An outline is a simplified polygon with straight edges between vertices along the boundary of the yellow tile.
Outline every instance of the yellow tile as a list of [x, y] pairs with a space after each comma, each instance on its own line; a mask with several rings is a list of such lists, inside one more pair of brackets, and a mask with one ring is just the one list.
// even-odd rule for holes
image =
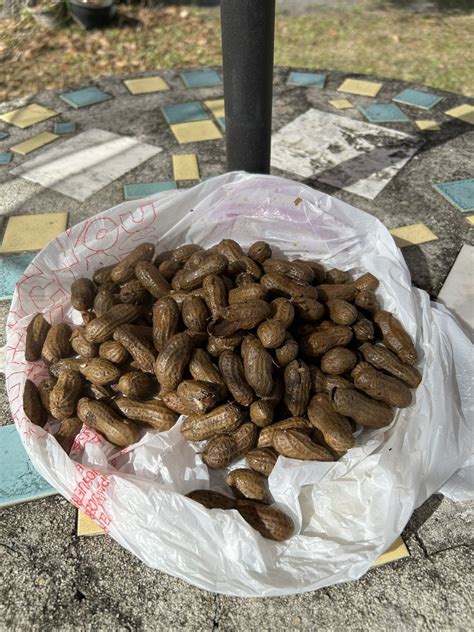
[[170, 90], [168, 85], [160, 76], [155, 76], [151, 77], [148, 77], [126, 80], [125, 79], [124, 83], [130, 92], [135, 95]]
[[59, 135], [54, 134], [50, 132], [44, 132], [29, 139], [11, 147], [10, 150], [16, 153], [24, 156], [33, 151], [59, 138]]
[[40, 250], [50, 241], [66, 229], [68, 215], [66, 211], [59, 213], [50, 213], [27, 215], [11, 216], [8, 220], [2, 243], [0, 247], [0, 253], [5, 253]]
[[77, 517], [77, 536], [86, 536], [101, 535], [105, 533], [103, 529], [98, 525], [86, 514], [80, 510], [78, 510]]
[[350, 79], [346, 79], [337, 90], [341, 92], [346, 92], [358, 95], [364, 96], [375, 97], [379, 92], [384, 85], [381, 83], [371, 82], [362, 80]]
[[217, 99], [213, 100], [209, 100], [203, 102], [207, 108], [216, 118], [225, 116], [224, 99]]
[[200, 177], [198, 163], [196, 154], [178, 154], [172, 156], [174, 179], [175, 181], [184, 180], [198, 180]]
[[425, 243], [431, 241], [436, 240], [439, 238], [425, 225], [421, 223], [419, 224], [415, 224], [389, 230], [394, 238], [397, 246], [401, 248], [412, 245]]
[[335, 100], [330, 100], [329, 102], [334, 108], [339, 109], [344, 109], [353, 108], [355, 107], [349, 100], [345, 99], [339, 99]]
[[449, 110], [444, 113], [447, 115], [459, 119], [474, 125], [474, 107], [468, 104], [465, 104]]
[[405, 558], [410, 556], [409, 552], [406, 546], [401, 537], [399, 537], [386, 552], [379, 556], [379, 558], [372, 564], [372, 568], [378, 566], [401, 559]]
[[58, 113], [45, 107], [35, 103], [17, 109], [0, 115], [0, 119], [6, 122], [21, 128], [26, 128], [32, 125], [43, 121], [58, 115]]
[[472, 225], [474, 225], [474, 215], [471, 215], [466, 218], [468, 222]]
[[440, 128], [439, 124], [434, 120], [416, 120], [415, 123], [419, 129], [424, 130], [439, 130]]
[[180, 144], [203, 141], [220, 139], [222, 138], [222, 134], [214, 122], [209, 120], [174, 124], [170, 126], [173, 133]]

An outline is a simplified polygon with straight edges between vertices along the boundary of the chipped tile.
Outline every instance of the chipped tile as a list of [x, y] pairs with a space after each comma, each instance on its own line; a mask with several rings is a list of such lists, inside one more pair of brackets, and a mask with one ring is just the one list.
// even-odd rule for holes
[[198, 100], [193, 102], [167, 105], [161, 108], [165, 118], [169, 124], [189, 122], [209, 119], [209, 115], [204, 109], [202, 105]]
[[372, 567], [376, 567], [387, 563], [396, 561], [411, 556], [404, 542], [401, 537], [398, 537], [389, 549], [388, 549], [373, 562]]
[[4, 140], [9, 137], [9, 133], [8, 132], [0, 131], [0, 141]]
[[175, 124], [170, 126], [173, 133], [177, 141], [181, 144], [204, 141], [222, 139], [222, 134], [214, 122], [210, 120], [203, 121], [191, 122]]
[[334, 100], [330, 100], [328, 103], [337, 109], [346, 109], [353, 108], [355, 107], [353, 103], [352, 103], [347, 99], [338, 99]]
[[224, 99], [215, 99], [209, 100], [204, 101], [204, 104], [209, 111], [213, 114], [213, 116], [217, 118], [225, 116]]
[[474, 125], [474, 107], [468, 104], [464, 104], [457, 107], [451, 109], [445, 112], [445, 114], [451, 117], [457, 118], [463, 121]]
[[176, 154], [172, 156], [174, 180], [178, 181], [183, 180], [197, 180], [200, 178], [198, 162], [196, 154]]
[[394, 238], [396, 243], [399, 248], [426, 243], [431, 241], [438, 240], [438, 238], [424, 223], [409, 225], [389, 230]]
[[202, 70], [200, 71], [189, 71], [180, 73], [180, 76], [187, 88], [199, 88], [220, 86], [223, 83], [221, 78], [215, 70]]
[[216, 121], [223, 133], [224, 132], [225, 134], [225, 116], [220, 117], [216, 118]]
[[168, 84], [159, 76], [154, 76], [148, 77], [124, 80], [125, 85], [131, 94], [136, 95], [145, 94], [169, 90]]
[[365, 81], [365, 80], [347, 79], [339, 86], [338, 91], [341, 92], [345, 92], [358, 95], [372, 97], [376, 97], [383, 86], [383, 83]]
[[124, 200], [128, 201], [135, 200], [147, 197], [163, 191], [175, 189], [177, 188], [176, 182], [172, 181], [163, 181], [163, 182], [128, 184], [124, 186]]
[[434, 184], [434, 188], [450, 202], [454, 206], [463, 212], [474, 211], [474, 179], [466, 179], [464, 180], [460, 180]]
[[469, 215], [471, 216], [467, 216], [466, 218], [469, 223], [470, 224], [474, 226], [474, 215]]
[[61, 94], [60, 98], [71, 106], [76, 109], [100, 103], [112, 99], [113, 97], [96, 86], [92, 86], [86, 88]]
[[443, 99], [443, 97], [434, 94], [412, 89], [405, 89], [393, 98], [393, 101], [427, 110], [431, 109]]
[[50, 109], [35, 103], [33, 103], [28, 105], [0, 115], [0, 119], [8, 123], [23, 129], [58, 115], [58, 113]]
[[10, 147], [11, 151], [24, 156], [39, 148], [56, 140], [59, 136], [50, 132], [43, 132], [27, 140]]
[[19, 280], [26, 269], [36, 255], [36, 253], [29, 253], [31, 254], [9, 255], [0, 255], [0, 300], [8, 299], [13, 296], [16, 284]]
[[78, 510], [77, 515], [77, 528], [76, 530], [77, 536], [85, 536], [104, 535], [105, 533], [104, 529], [95, 522], [86, 514], [80, 510]]
[[327, 76], [325, 73], [321, 73], [303, 72], [291, 71], [286, 85], [291, 86], [315, 86], [321, 88], [323, 88], [325, 84]]
[[12, 253], [26, 251], [36, 251], [40, 250], [66, 229], [68, 215], [67, 211], [58, 213], [49, 213], [11, 216], [8, 219], [2, 243], [0, 247], [0, 253]]
[[1, 152], [0, 155], [0, 165], [9, 164], [11, 161], [13, 156], [12, 152], [8, 151], [4, 152]]
[[376, 103], [366, 106], [361, 106], [358, 108], [367, 119], [371, 122], [405, 122], [410, 120], [398, 106], [394, 104], [383, 104]]
[[54, 126], [54, 133], [57, 134], [65, 134], [72, 133], [76, 131], [76, 123], [74, 122], [56, 122]]
[[436, 131], [441, 129], [439, 124], [434, 120], [422, 119], [424, 120], [416, 120], [415, 123], [420, 130], [427, 131]]

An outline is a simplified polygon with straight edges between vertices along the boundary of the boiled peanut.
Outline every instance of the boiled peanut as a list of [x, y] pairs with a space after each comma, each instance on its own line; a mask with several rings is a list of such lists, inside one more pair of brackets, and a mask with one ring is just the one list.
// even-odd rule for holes
[[317, 286], [318, 294], [321, 301], [326, 302], [330, 300], [337, 299], [343, 300], [351, 303], [355, 298], [357, 290], [352, 284], [322, 284]]
[[81, 394], [82, 386], [82, 380], [80, 374], [72, 370], [65, 370], [59, 376], [57, 381], [50, 394], [49, 402], [49, 406], [52, 416], [59, 420], [63, 420], [74, 416], [76, 409], [77, 402]]
[[134, 399], [141, 399], [148, 396], [152, 389], [152, 381], [151, 376], [140, 371], [131, 371], [120, 376], [115, 389], [127, 397]]
[[171, 259], [180, 263], [184, 265], [191, 257], [197, 253], [202, 253], [203, 251], [202, 247], [196, 244], [185, 244], [178, 247], [171, 253]]
[[270, 319], [262, 322], [257, 329], [257, 335], [260, 341], [265, 348], [274, 349], [281, 347], [286, 337], [286, 329], [282, 322]]
[[106, 266], [99, 268], [94, 272], [93, 276], [93, 280], [96, 285], [100, 286], [104, 284], [112, 281], [111, 277], [111, 273], [116, 264], [111, 264], [113, 265]]
[[293, 322], [295, 315], [295, 310], [292, 303], [288, 299], [281, 297], [273, 300], [270, 305], [271, 309], [270, 318], [281, 322], [285, 328], [290, 327]]
[[82, 392], [85, 397], [99, 401], [107, 402], [111, 400], [113, 396], [113, 391], [110, 387], [98, 385], [90, 383], [86, 383], [86, 384], [83, 388]]
[[265, 273], [269, 274], [276, 273], [282, 274], [298, 282], [311, 283], [314, 279], [314, 273], [311, 267], [300, 261], [291, 261], [273, 258], [269, 258], [264, 261], [263, 266]]
[[244, 272], [252, 276], [253, 280], [256, 281], [260, 279], [262, 275], [262, 270], [258, 263], [249, 257], [244, 255], [238, 259], [231, 263], [229, 263], [229, 273], [237, 275]]
[[109, 340], [102, 343], [99, 347], [99, 356], [115, 364], [120, 365], [122, 364], [130, 357], [128, 352], [123, 345], [119, 342], [115, 340]]
[[181, 333], [173, 336], [168, 340], [155, 362], [154, 368], [156, 377], [164, 393], [169, 390], [175, 390], [181, 381], [184, 371], [190, 359], [193, 347], [193, 343], [190, 337], [185, 333]]
[[258, 299], [265, 300], [267, 295], [267, 291], [261, 284], [252, 282], [230, 290], [228, 296], [228, 302], [230, 306]]
[[243, 456], [256, 446], [258, 434], [257, 427], [252, 423], [244, 423], [237, 428], [237, 429], [230, 433], [230, 435], [233, 439], [236, 447], [236, 458]]
[[348, 283], [351, 279], [350, 272], [340, 270], [336, 268], [334, 268], [327, 271], [326, 276], [326, 283], [331, 284], [343, 284]]
[[251, 421], [257, 426], [262, 428], [267, 426], [272, 423], [275, 413], [275, 405], [270, 401], [266, 399], [260, 399], [253, 402], [250, 406], [249, 412]]
[[183, 380], [178, 386], [176, 391], [178, 396], [189, 408], [194, 413], [201, 414], [206, 413], [210, 410], [215, 407], [220, 400], [221, 387], [217, 384], [199, 380]]
[[244, 500], [237, 500], [237, 509], [246, 522], [247, 522], [264, 537], [270, 539], [278, 541], [283, 541], [289, 539], [292, 535], [294, 531], [294, 524], [290, 517], [279, 510], [252, 501]]
[[51, 414], [49, 402], [51, 392], [55, 385], [57, 380], [53, 377], [49, 377], [41, 381], [37, 386], [41, 402], [45, 410], [50, 414]]
[[125, 304], [139, 305], [143, 304], [146, 300], [148, 296], [147, 290], [141, 282], [137, 279], [132, 279], [126, 283], [121, 287], [119, 295], [120, 297], [120, 301]]
[[371, 321], [359, 314], [357, 322], [353, 324], [352, 328], [357, 341], [361, 342], [365, 342], [373, 340], [375, 335], [373, 323]]
[[[241, 304], [235, 304], [225, 308], [221, 312], [222, 319], [225, 321], [230, 321], [236, 324], [237, 329], [252, 329], [257, 326], [266, 318], [270, 315], [270, 306], [264, 301], [260, 299], [254, 299]], [[235, 330], [223, 335], [231, 335]], [[217, 335], [213, 331], [213, 335]]]
[[185, 271], [183, 275], [181, 275], [179, 282], [179, 289], [188, 291], [197, 288], [201, 286], [206, 276], [213, 274], [220, 275], [227, 269], [228, 261], [223, 255], [214, 255], [208, 257], [193, 270]]
[[91, 400], [87, 398], [81, 398], [78, 403], [77, 408], [77, 415], [82, 423], [96, 430], [106, 438], [109, 442], [121, 447], [125, 447], [137, 442], [139, 438], [139, 430], [137, 426], [131, 422], [119, 416], [107, 405], [102, 402]]
[[379, 284], [379, 280], [375, 276], [370, 273], [366, 273], [354, 280], [351, 284], [353, 286], [358, 290], [369, 290], [374, 291], [378, 288]]
[[135, 334], [133, 328], [128, 325], [124, 325], [117, 327], [113, 335], [115, 341], [120, 342], [130, 355], [131, 355], [139, 369], [146, 373], [154, 373], [155, 357], [155, 353], [151, 345]]
[[324, 283], [326, 279], [326, 271], [323, 265], [317, 261], [309, 260], [304, 260], [296, 259], [295, 261], [301, 262], [308, 266], [313, 270], [314, 278], [312, 284], [316, 285]]
[[50, 327], [45, 338], [41, 353], [41, 357], [46, 364], [52, 364], [62, 358], [65, 358], [71, 355], [72, 351], [70, 340], [72, 331], [69, 325], [65, 323], [58, 323]]
[[206, 293], [206, 301], [209, 309], [214, 320], [220, 317], [222, 309], [224, 309], [227, 305], [227, 289], [225, 283], [221, 277], [215, 274], [210, 274], [204, 278], [202, 286]]
[[158, 267], [158, 271], [167, 282], [170, 283], [175, 275], [181, 268], [181, 264], [178, 262], [170, 259], [162, 262]]
[[271, 258], [272, 254], [272, 250], [268, 243], [261, 241], [257, 241], [250, 246], [248, 250], [248, 256], [259, 264], [263, 264], [267, 259]]
[[190, 256], [184, 264], [180, 264], [184, 271], [192, 270], [202, 263], [210, 255], [209, 251], [201, 250], [197, 251]]
[[381, 345], [374, 345], [366, 343], [360, 346], [360, 350], [366, 360], [376, 368], [383, 370], [400, 380], [412, 388], [416, 388], [421, 382], [422, 377], [420, 373], [416, 368], [403, 363], [398, 359], [396, 355]]
[[86, 311], [92, 307], [96, 291], [93, 281], [86, 278], [81, 278], [74, 281], [71, 286], [71, 303], [74, 308], [81, 312]]
[[192, 331], [200, 332], [205, 330], [209, 317], [209, 312], [204, 300], [195, 296], [189, 296], [183, 301], [182, 308], [182, 318], [185, 325], [187, 327]]
[[326, 330], [318, 331], [310, 334], [302, 340], [301, 345], [303, 352], [309, 356], [316, 356], [323, 355], [333, 347], [346, 345], [352, 340], [352, 331], [350, 328], [342, 326], [335, 326]]
[[285, 341], [279, 348], [275, 349], [275, 354], [276, 362], [279, 367], [285, 367], [297, 357], [299, 349], [298, 344], [291, 336], [288, 332], [285, 337]]
[[343, 347], [333, 347], [322, 356], [320, 362], [321, 369], [324, 373], [334, 375], [340, 375], [351, 371], [355, 366], [357, 362], [357, 356], [351, 351]]
[[170, 289], [170, 284], [156, 267], [151, 263], [147, 261], [139, 261], [135, 267], [135, 273], [138, 280], [147, 291], [154, 297], [158, 299], [167, 294]]
[[227, 388], [235, 400], [240, 404], [244, 406], [250, 406], [255, 397], [254, 393], [246, 380], [242, 361], [239, 355], [229, 350], [224, 350], [219, 357], [219, 369]]
[[277, 453], [288, 458], [303, 460], [334, 461], [333, 455], [325, 448], [316, 444], [305, 434], [295, 430], [277, 430], [273, 435], [273, 446]]
[[329, 395], [325, 393], [319, 393], [312, 398], [308, 407], [308, 418], [312, 425], [322, 433], [325, 443], [338, 454], [343, 453], [350, 449], [354, 444], [354, 439], [352, 435], [352, 431], [348, 418], [336, 412], [333, 406]]
[[336, 411], [342, 415], [350, 417], [357, 423], [363, 426], [374, 428], [381, 428], [389, 425], [393, 418], [393, 411], [390, 406], [382, 402], [372, 399], [361, 393], [353, 389], [341, 389], [337, 388], [334, 392], [333, 397], [333, 405]]
[[143, 243], [138, 246], [113, 268], [110, 275], [111, 280], [116, 283], [125, 283], [135, 277], [135, 267], [138, 262], [142, 261], [146, 261], [150, 262], [153, 258], [154, 252], [154, 248], [153, 244], [147, 243]]
[[82, 312], [81, 317], [82, 315], [82, 322], [84, 326], [96, 318], [96, 314], [92, 311], [88, 311], [90, 312]]
[[105, 289], [99, 289], [95, 297], [93, 307], [96, 317], [100, 317], [106, 314], [116, 302], [114, 294], [108, 289], [104, 288]]
[[88, 341], [83, 334], [83, 328], [78, 328], [73, 331], [70, 338], [71, 345], [74, 351], [79, 355], [84, 358], [91, 358], [97, 356], [98, 350], [98, 346], [94, 343]]
[[235, 441], [232, 436], [225, 434], [212, 437], [207, 443], [202, 453], [203, 462], [211, 469], [221, 469], [228, 466], [231, 462], [237, 458], [238, 451]]
[[315, 393], [324, 393], [331, 394], [335, 388], [353, 388], [353, 384], [348, 380], [338, 375], [327, 375], [321, 371], [317, 366], [309, 365], [312, 382], [312, 391]]
[[69, 454], [75, 439], [82, 427], [82, 423], [76, 416], [63, 420], [59, 428], [54, 435], [59, 444], [66, 453]]
[[227, 350], [233, 350], [242, 342], [243, 336], [243, 332], [237, 330], [233, 335], [224, 337], [219, 337], [209, 336], [207, 348], [208, 353], [214, 357], [218, 357], [222, 351]]
[[316, 288], [306, 283], [296, 282], [285, 275], [280, 273], [272, 272], [273, 273], [263, 275], [260, 281], [263, 286], [268, 290], [277, 294], [292, 298], [304, 297], [316, 300], [318, 297], [318, 292]]
[[181, 431], [184, 437], [189, 441], [199, 441], [211, 438], [216, 435], [230, 432], [238, 427], [242, 422], [244, 418], [244, 412], [240, 407], [234, 404], [230, 403], [218, 407], [204, 415], [191, 415], [186, 418], [181, 427]]
[[371, 312], [376, 312], [379, 308], [378, 302], [374, 292], [369, 290], [361, 290], [357, 292], [355, 300], [355, 305], [359, 308]]
[[99, 385], [105, 385], [112, 384], [118, 381], [121, 375], [120, 369], [114, 364], [103, 358], [93, 358], [80, 368], [80, 371], [89, 382]]
[[170, 297], [163, 297], [155, 302], [153, 309], [153, 339], [154, 345], [157, 351], [162, 351], [168, 340], [177, 333], [179, 328], [180, 314], [178, 306], [174, 299]]
[[397, 355], [401, 361], [411, 366], [413, 366], [418, 360], [417, 354], [410, 337], [405, 330], [402, 325], [391, 313], [384, 310], [378, 310], [373, 316], [373, 320], [380, 329], [382, 333], [383, 341], [386, 347]]
[[189, 498], [209, 509], [223, 509], [225, 510], [234, 509], [236, 505], [236, 500], [217, 492], [203, 489], [201, 490], [195, 490], [185, 495]]
[[293, 301], [296, 313], [302, 320], [306, 321], [315, 322], [320, 320], [324, 317], [325, 311], [324, 306], [319, 302], [313, 299], [305, 298], [295, 298]]
[[41, 357], [42, 349], [51, 326], [45, 319], [41, 313], [37, 313], [33, 317], [28, 326], [26, 331], [25, 354], [25, 359], [29, 362], [38, 361]]
[[111, 338], [116, 328], [121, 325], [128, 324], [137, 319], [142, 312], [140, 307], [132, 305], [119, 304], [111, 307], [108, 312], [94, 320], [86, 326], [84, 335], [89, 342], [101, 343]]
[[326, 306], [329, 312], [329, 315], [332, 321], [338, 325], [350, 325], [354, 323], [359, 315], [356, 307], [346, 301], [339, 299], [332, 299], [327, 301]]
[[200, 380], [217, 384], [221, 387], [221, 392], [223, 396], [227, 390], [226, 388], [225, 381], [219, 370], [215, 367], [209, 354], [202, 349], [197, 348], [193, 350], [188, 367], [192, 377], [196, 380]]
[[251, 336], [247, 336], [242, 343], [242, 356], [246, 381], [259, 397], [263, 397], [268, 396], [272, 390], [273, 384], [273, 361], [270, 353], [266, 350], [258, 339]]
[[226, 477], [225, 481], [228, 486], [231, 487], [236, 497], [268, 504], [270, 501], [270, 496], [266, 488], [265, 482], [265, 478], [256, 472], [245, 468], [238, 468], [231, 471]]
[[167, 407], [163, 402], [157, 399], [147, 400], [138, 400], [127, 398], [119, 398], [114, 401], [114, 404], [124, 416], [129, 419], [143, 423], [150, 426], [159, 432], [169, 431], [177, 421], [178, 415]]
[[292, 430], [309, 433], [311, 429], [310, 423], [302, 417], [291, 417], [275, 423], [262, 429], [259, 436], [257, 445], [260, 448], [273, 446], [273, 441], [274, 433], [279, 430]]
[[245, 458], [248, 467], [261, 474], [268, 477], [271, 473], [277, 461], [279, 455], [271, 448], [256, 448], [247, 453]]
[[311, 378], [309, 368], [302, 360], [294, 360], [286, 366], [284, 372], [285, 393], [284, 397], [284, 401], [291, 414], [295, 417], [303, 415], [306, 411], [310, 395], [311, 385]]
[[56, 378], [58, 378], [62, 371], [67, 370], [73, 370], [79, 372], [86, 366], [90, 360], [83, 358], [64, 358], [50, 365], [49, 370], [50, 374]]
[[160, 393], [160, 397], [167, 407], [173, 411], [179, 414], [188, 416], [196, 414], [195, 408], [192, 403], [182, 400], [178, 395], [176, 390], [174, 391], [168, 391], [164, 393]]
[[364, 392], [371, 398], [382, 401], [394, 407], [400, 408], [404, 408], [410, 405], [412, 399], [410, 391], [408, 387], [395, 377], [389, 376], [377, 370], [369, 365], [370, 368], [362, 369], [354, 379], [354, 384], [356, 388]]
[[246, 272], [241, 272], [234, 279], [236, 287], [238, 288], [242, 287], [246, 285], [253, 284], [255, 283], [255, 278], [250, 274]]
[[34, 383], [30, 379], [26, 379], [23, 394], [23, 408], [26, 415], [33, 424], [43, 427], [47, 420], [48, 414], [43, 406], [38, 389]]

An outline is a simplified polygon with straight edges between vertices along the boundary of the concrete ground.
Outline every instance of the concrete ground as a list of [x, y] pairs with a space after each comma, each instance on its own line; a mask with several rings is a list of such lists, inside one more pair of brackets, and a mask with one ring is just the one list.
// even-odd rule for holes
[[[363, 579], [298, 596], [268, 599], [239, 599], [211, 594], [147, 567], [107, 536], [76, 537], [76, 510], [59, 496], [4, 509], [0, 514], [0, 630], [209, 630], [213, 629], [232, 630], [387, 630], [470, 630], [474, 614], [471, 596], [474, 504], [451, 502], [439, 496], [433, 496], [415, 512], [403, 534], [411, 557], [369, 571]], [[139, 97], [128, 96], [119, 76], [94, 82], [115, 96], [113, 101], [73, 112], [53, 93], [36, 94], [34, 100], [62, 112], [64, 120], [75, 120], [80, 131], [94, 127], [133, 137], [163, 147], [163, 152], [81, 203], [27, 181], [13, 178], [5, 168], [0, 173], [1, 214], [8, 215], [69, 210], [70, 225], [122, 201], [122, 184], [172, 179], [170, 154], [185, 151], [198, 153], [202, 177], [217, 175], [225, 170], [223, 140], [178, 146], [160, 112], [160, 104], [223, 96], [221, 89], [184, 90], [175, 71], [162, 73], [173, 91]], [[443, 130], [427, 137], [425, 145], [374, 201], [310, 181], [308, 182], [377, 216], [390, 228], [424, 221], [438, 236], [440, 240], [403, 249], [415, 283], [436, 297], [463, 243], [472, 243], [472, 232], [464, 216], [433, 190], [432, 183], [472, 177], [470, 164], [474, 135], [470, 125], [439, 115]], [[334, 113], [327, 100], [342, 97], [336, 90], [344, 76], [332, 71], [325, 90], [286, 87], [287, 69], [277, 69], [275, 79], [274, 131], [311, 107]], [[11, 423], [3, 381], [0, 385], [0, 424]], [[385, 80], [382, 101], [387, 102], [407, 84]], [[470, 100], [436, 90], [444, 99], [441, 112]], [[10, 145], [34, 134], [32, 130], [11, 129]], [[0, 329], [2, 338], [9, 303], [0, 301]], [[26, 100], [0, 104], [0, 113], [22, 105]], [[34, 133], [52, 129], [51, 120], [34, 127]], [[356, 109], [341, 114], [363, 120]], [[362, 97], [350, 97], [358, 106], [370, 101]], [[419, 119], [432, 116], [411, 110]], [[390, 124], [386, 127], [407, 131], [406, 127]]]

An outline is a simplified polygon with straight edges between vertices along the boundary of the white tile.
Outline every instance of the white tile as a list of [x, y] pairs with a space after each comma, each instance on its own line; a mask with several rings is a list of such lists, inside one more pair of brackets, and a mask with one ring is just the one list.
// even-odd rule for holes
[[464, 244], [438, 296], [438, 300], [449, 308], [465, 323], [466, 323], [474, 330], [474, 286], [472, 280], [472, 272], [474, 269], [474, 247], [469, 245]]
[[23, 163], [11, 171], [12, 174], [42, 185], [79, 201], [83, 201], [124, 174], [162, 151], [161, 147], [144, 144], [134, 138], [116, 135], [107, 131], [96, 129], [90, 129], [43, 152], [38, 156]]
[[424, 141], [407, 134], [347, 117], [310, 109], [274, 134], [272, 142], [272, 166], [301, 177], [313, 178], [330, 185], [347, 190], [368, 199], [374, 199], [414, 154]]

